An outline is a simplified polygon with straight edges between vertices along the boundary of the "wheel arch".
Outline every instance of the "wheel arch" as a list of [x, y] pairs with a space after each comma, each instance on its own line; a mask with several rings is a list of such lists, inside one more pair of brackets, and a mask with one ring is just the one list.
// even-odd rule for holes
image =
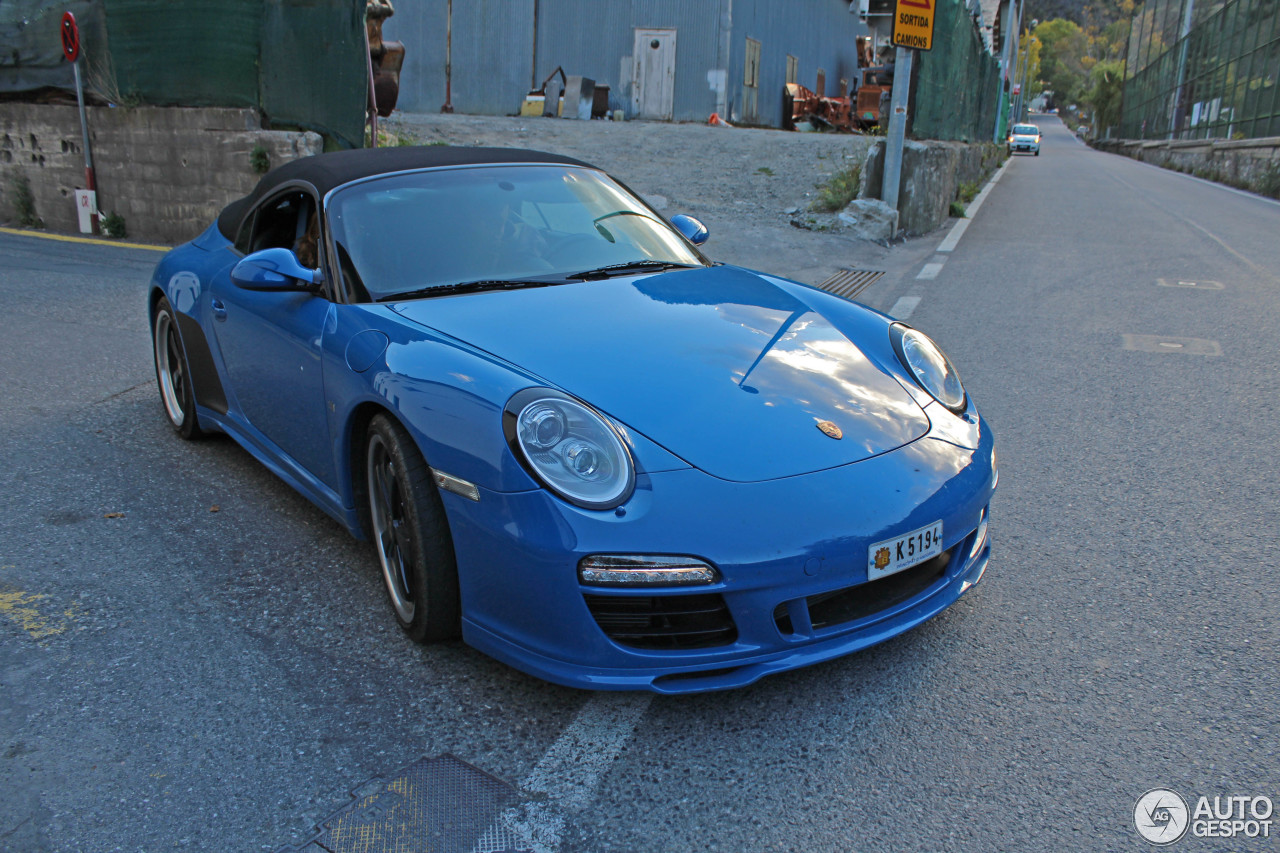
[[154, 329], [156, 314], [160, 300], [167, 297], [159, 286], [153, 284], [149, 289], [147, 300], [148, 325], [154, 335]]
[[179, 309], [159, 285], [153, 283], [148, 294], [148, 324], [153, 344], [159, 302], [163, 299], [169, 300], [171, 309], [176, 322], [179, 340], [192, 372], [192, 386], [195, 403], [225, 416], [229, 408], [226, 396], [208, 340], [197, 318]]
[[377, 415], [385, 415], [399, 425], [409, 436], [417, 450], [430, 468], [431, 462], [421, 443], [414, 436], [414, 432], [393, 409], [379, 401], [366, 400], [354, 407], [347, 416], [342, 449], [343, 468], [349, 487], [349, 494], [356, 512], [358, 530], [354, 531], [361, 540], [368, 540], [372, 529], [365, 470], [369, 425]]

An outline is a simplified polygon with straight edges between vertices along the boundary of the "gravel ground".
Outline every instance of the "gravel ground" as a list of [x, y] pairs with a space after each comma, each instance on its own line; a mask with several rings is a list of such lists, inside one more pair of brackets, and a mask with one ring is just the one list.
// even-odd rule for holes
[[712, 232], [706, 251], [711, 258], [817, 285], [843, 268], [881, 270], [891, 273], [859, 300], [875, 305], [874, 294], [887, 292], [935, 241], [927, 236], [888, 248], [835, 231], [812, 231], [794, 227], [790, 221], [805, 214], [819, 186], [837, 172], [862, 163], [871, 138], [843, 134], [801, 133], [755, 128], [727, 128], [696, 124], [559, 120], [546, 118], [397, 113], [382, 125], [393, 133], [418, 142], [532, 148], [578, 158], [603, 168], [641, 194], [666, 214], [688, 213], [701, 219]]

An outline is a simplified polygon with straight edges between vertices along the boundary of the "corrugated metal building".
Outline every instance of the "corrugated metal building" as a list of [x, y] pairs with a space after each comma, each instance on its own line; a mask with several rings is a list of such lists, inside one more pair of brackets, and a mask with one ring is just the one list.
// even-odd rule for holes
[[456, 112], [500, 115], [517, 113], [525, 94], [559, 66], [569, 75], [580, 75], [610, 87], [611, 106], [633, 117], [704, 122], [713, 111], [733, 121], [781, 126], [784, 83], [800, 83], [829, 96], [841, 95], [841, 80], [853, 85], [857, 78], [856, 37], [868, 33], [847, 0], [473, 0], [453, 3], [451, 28], [448, 23], [448, 0], [402, 0], [384, 27], [385, 36], [406, 44], [398, 107], [411, 112], [438, 112], [446, 99], [446, 34], [451, 34], [451, 102]]

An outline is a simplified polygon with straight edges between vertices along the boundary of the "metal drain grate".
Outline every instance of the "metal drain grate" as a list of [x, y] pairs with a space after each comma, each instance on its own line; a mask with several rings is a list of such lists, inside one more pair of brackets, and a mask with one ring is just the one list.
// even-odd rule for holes
[[295, 853], [468, 853], [478, 850], [507, 853], [527, 853], [528, 844], [502, 820], [504, 813], [523, 799], [516, 788], [452, 756], [444, 755], [434, 758], [425, 758], [398, 771], [392, 778], [373, 780], [354, 792], [355, 801], [320, 824], [320, 834], [300, 848]]
[[843, 269], [825, 281], [817, 285], [818, 288], [846, 299], [853, 300], [860, 292], [886, 274], [884, 271]]

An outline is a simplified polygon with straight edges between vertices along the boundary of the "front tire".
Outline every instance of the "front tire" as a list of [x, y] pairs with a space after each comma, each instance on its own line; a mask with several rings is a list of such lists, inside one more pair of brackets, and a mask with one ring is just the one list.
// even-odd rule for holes
[[365, 463], [370, 529], [395, 618], [407, 635], [418, 643], [455, 638], [460, 632], [460, 609], [456, 562], [442, 502], [425, 460], [404, 428], [385, 414], [372, 419], [367, 436]]
[[171, 425], [182, 438], [190, 440], [205, 434], [199, 427], [189, 365], [187, 361], [178, 326], [176, 315], [167, 299], [162, 296], [156, 307], [153, 329], [153, 353], [162, 406]]

